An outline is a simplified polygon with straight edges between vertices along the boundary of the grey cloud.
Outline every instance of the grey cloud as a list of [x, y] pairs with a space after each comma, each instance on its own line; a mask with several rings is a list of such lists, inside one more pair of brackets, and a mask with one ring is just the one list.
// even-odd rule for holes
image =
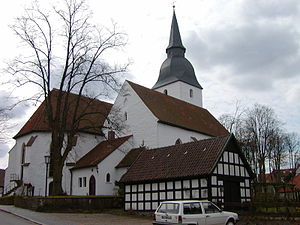
[[2, 158], [7, 154], [9, 150], [9, 146], [6, 144], [0, 144], [0, 158]]
[[245, 0], [241, 6], [240, 14], [248, 20], [254, 21], [255, 20], [264, 20], [285, 19], [290, 18], [297, 15], [299, 11], [299, 4], [300, 2], [297, 0], [265, 0], [253, 1]]
[[201, 38], [201, 34], [195, 32], [190, 34], [187, 40], [186, 45], [190, 52], [191, 61], [195, 64], [198, 69], [203, 70], [212, 70], [216, 67], [222, 67], [226, 68], [226, 73], [232, 77], [232, 85], [242, 88], [253, 88], [265, 90], [272, 87], [273, 82], [277, 79], [293, 77], [299, 75], [300, 67], [299, 43], [300, 35], [294, 31], [292, 27], [288, 26], [271, 23], [250, 23], [237, 27], [225, 27], [221, 30], [214, 30], [212, 29], [200, 32], [205, 32], [205, 39]]

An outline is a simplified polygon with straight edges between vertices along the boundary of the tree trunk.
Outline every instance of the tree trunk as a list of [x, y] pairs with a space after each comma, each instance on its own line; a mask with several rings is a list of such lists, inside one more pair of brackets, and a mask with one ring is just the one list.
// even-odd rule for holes
[[64, 162], [62, 159], [61, 150], [62, 150], [63, 138], [61, 138], [61, 135], [57, 134], [60, 132], [54, 131], [52, 134], [52, 140], [50, 148], [51, 164], [53, 180], [53, 187], [51, 195], [56, 196], [63, 195], [62, 184], [62, 173]]

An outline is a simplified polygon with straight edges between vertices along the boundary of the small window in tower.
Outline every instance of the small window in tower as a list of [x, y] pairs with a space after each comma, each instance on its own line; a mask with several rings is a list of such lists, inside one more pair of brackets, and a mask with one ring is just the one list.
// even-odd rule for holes
[[190, 89], [190, 98], [193, 98], [193, 91], [194, 90]]
[[168, 92], [166, 88], [164, 91], [164, 94], [168, 95]]
[[127, 112], [126, 111], [124, 114], [125, 122], [128, 118]]

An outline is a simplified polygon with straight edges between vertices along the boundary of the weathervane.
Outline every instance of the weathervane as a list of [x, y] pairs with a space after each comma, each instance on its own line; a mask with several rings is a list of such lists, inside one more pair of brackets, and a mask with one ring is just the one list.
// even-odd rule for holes
[[173, 6], [172, 4], [173, 10], [175, 10], [175, 5], [176, 1], [173, 1]]

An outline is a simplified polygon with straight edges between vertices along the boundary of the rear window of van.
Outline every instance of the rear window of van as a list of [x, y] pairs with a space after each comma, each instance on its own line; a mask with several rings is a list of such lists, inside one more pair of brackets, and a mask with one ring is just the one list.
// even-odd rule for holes
[[178, 214], [179, 212], [179, 204], [177, 203], [162, 203], [157, 212], [160, 213]]

